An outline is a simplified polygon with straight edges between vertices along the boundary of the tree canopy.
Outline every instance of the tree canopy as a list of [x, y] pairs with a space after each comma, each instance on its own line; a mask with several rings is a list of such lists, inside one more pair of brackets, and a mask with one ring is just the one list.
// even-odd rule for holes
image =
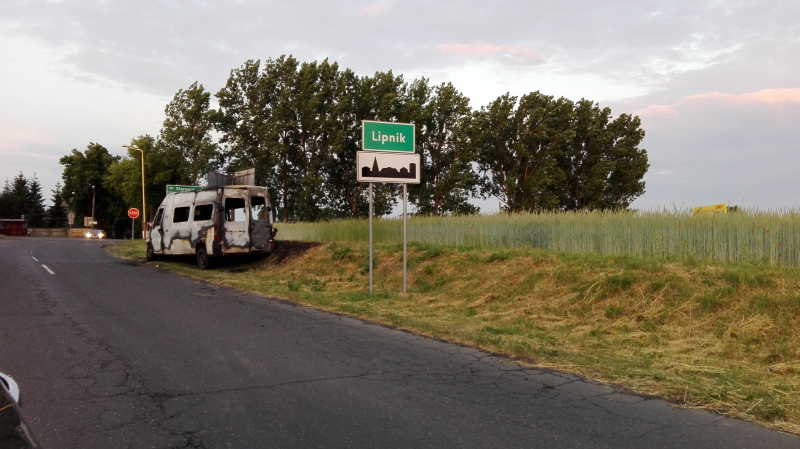
[[30, 227], [42, 227], [46, 224], [44, 220], [45, 214], [41, 186], [35, 174], [30, 178], [26, 177], [21, 171], [10, 183], [7, 179], [0, 194], [0, 218], [13, 219], [20, 219], [24, 217], [28, 222]]
[[[553, 210], [625, 209], [645, 191], [643, 177], [649, 167], [646, 150], [638, 148], [644, 137], [639, 118], [625, 113], [613, 118], [609, 109], [585, 99], [575, 102], [536, 91], [519, 97], [505, 94], [477, 110], [451, 82], [432, 86], [426, 78], [408, 81], [390, 71], [362, 77], [327, 60], [303, 63], [288, 55], [274, 59], [250, 60], [231, 71], [225, 86], [214, 94], [218, 107], [212, 108], [212, 95], [198, 81], [177, 92], [165, 109], [166, 118], [158, 137], [140, 136], [130, 141], [144, 151], [148, 213], [164, 198], [166, 184], [202, 184], [208, 170], [224, 170], [228, 172], [255, 167], [257, 184], [268, 187], [278, 221], [307, 221], [367, 216], [367, 185], [355, 182], [355, 158], [361, 147], [361, 122], [367, 120], [411, 123], [416, 124], [416, 148], [421, 157], [421, 184], [409, 187], [409, 198], [419, 214], [443, 215], [477, 213], [473, 198], [499, 197], [502, 209], [510, 212]], [[91, 185], [95, 185], [105, 214], [118, 214], [122, 208], [142, 205], [140, 152], [129, 152], [128, 157], [113, 157], [99, 144], [91, 143], [83, 153], [76, 150], [61, 159], [64, 170], [63, 197], [68, 198], [78, 220], [90, 213]], [[397, 185], [375, 184], [375, 208], [377, 216], [389, 214], [398, 202]], [[125, 215], [104, 217], [108, 226], [115, 226]]]
[[62, 190], [71, 210], [75, 213], [75, 223], [80, 226], [84, 221], [84, 217], [92, 217], [93, 200], [95, 221], [111, 236], [120, 235], [124, 232], [125, 204], [122, 199], [106, 186], [104, 181], [113, 165], [119, 162], [120, 158], [110, 154], [106, 148], [97, 143], [90, 143], [83, 152], [73, 149], [70, 155], [60, 158], [60, 164], [64, 166], [63, 172], [64, 186]]

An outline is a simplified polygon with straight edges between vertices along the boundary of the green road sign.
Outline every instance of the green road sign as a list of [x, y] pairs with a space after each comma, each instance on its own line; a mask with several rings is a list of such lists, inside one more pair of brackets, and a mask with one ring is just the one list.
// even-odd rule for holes
[[191, 191], [201, 190], [203, 188], [199, 186], [172, 185], [167, 185], [166, 190], [167, 194]]
[[386, 122], [362, 121], [362, 146], [364, 151], [392, 151], [407, 152], [411, 153], [415, 152], [415, 129], [413, 124]]

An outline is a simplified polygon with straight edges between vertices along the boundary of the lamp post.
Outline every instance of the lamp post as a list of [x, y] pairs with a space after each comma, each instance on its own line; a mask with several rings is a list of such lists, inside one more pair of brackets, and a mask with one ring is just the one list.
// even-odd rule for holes
[[96, 186], [92, 185], [93, 196], [92, 209], [92, 216], [90, 225], [92, 230], [94, 226], [95, 221], [96, 223], [95, 216], [95, 206], [96, 192], [95, 187]]
[[[71, 238], [72, 234], [71, 231], [71, 227], [73, 223], [74, 218], [70, 218], [70, 214], [74, 214], [71, 211], [68, 215], [69, 233], [67, 237], [67, 238]], [[72, 203], [74, 196], [75, 192], [71, 192], [71, 196], [69, 202]]]
[[143, 211], [142, 215], [143, 227], [143, 235], [146, 241], [147, 235], [147, 220], [146, 209], [145, 186], [145, 176], [144, 159], [144, 155], [143, 150], [139, 149], [136, 145], [124, 145], [122, 146], [131, 150], [139, 151], [141, 154], [142, 180], [142, 185]]

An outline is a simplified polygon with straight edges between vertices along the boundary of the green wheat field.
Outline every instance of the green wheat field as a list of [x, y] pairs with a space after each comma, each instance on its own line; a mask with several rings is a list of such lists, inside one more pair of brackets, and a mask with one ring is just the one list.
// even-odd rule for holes
[[[800, 210], [796, 209], [746, 210], [725, 214], [692, 216], [690, 212], [665, 210], [646, 212], [589, 212], [571, 213], [557, 212], [437, 217], [411, 216], [408, 220], [408, 240], [412, 242], [484, 249], [531, 247], [569, 253], [658, 257], [670, 260], [702, 260], [722, 262], [759, 262], [771, 265], [796, 266], [800, 263]], [[329, 242], [366, 241], [368, 237], [368, 219], [312, 223], [276, 224], [280, 240]], [[397, 243], [402, 241], [402, 218], [376, 219], [374, 223], [375, 243]]]

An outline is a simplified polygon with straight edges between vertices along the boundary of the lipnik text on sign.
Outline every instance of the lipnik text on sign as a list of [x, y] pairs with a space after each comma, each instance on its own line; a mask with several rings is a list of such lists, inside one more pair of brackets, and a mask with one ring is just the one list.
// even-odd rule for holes
[[400, 133], [396, 133], [392, 135], [381, 134], [381, 131], [377, 131], [377, 137], [375, 129], [371, 133], [372, 142], [380, 142], [381, 144], [385, 144], [388, 142], [396, 142], [405, 143], [405, 136]]
[[389, 151], [414, 152], [414, 125], [401, 123], [385, 122], [363, 121], [362, 126], [363, 131], [362, 138], [362, 143], [364, 151]]

